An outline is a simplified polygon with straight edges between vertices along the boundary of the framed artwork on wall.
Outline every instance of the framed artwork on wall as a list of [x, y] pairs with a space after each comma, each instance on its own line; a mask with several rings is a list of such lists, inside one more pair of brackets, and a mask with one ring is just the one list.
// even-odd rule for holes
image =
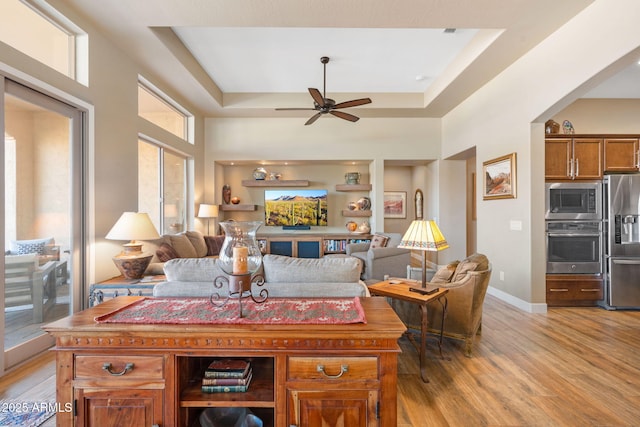
[[516, 172], [516, 152], [510, 154], [483, 162], [483, 200], [511, 198], [516, 198], [517, 179]]
[[407, 192], [397, 191], [385, 191], [383, 204], [384, 208], [384, 218], [406, 218], [406, 204], [407, 206], [406, 197]]

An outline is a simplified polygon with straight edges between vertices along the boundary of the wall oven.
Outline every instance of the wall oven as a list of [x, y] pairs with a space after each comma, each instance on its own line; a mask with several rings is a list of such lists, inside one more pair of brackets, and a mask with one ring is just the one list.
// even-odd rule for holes
[[546, 211], [545, 218], [548, 220], [598, 220], [602, 219], [602, 184], [599, 182], [557, 182], [546, 184], [545, 200], [546, 204]]
[[602, 274], [603, 248], [601, 221], [546, 221], [547, 274]]

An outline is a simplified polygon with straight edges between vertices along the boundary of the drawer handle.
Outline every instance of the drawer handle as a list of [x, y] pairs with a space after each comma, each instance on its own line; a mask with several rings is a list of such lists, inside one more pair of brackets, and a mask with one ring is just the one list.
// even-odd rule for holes
[[341, 369], [339, 374], [334, 375], [330, 375], [325, 372], [325, 370], [324, 365], [317, 365], [317, 372], [321, 372], [324, 376], [331, 379], [335, 379], [339, 378], [345, 373], [348, 371], [348, 365], [341, 365]]
[[548, 290], [551, 292], [568, 292], [568, 289], [564, 288], [552, 288]]
[[599, 288], [584, 288], [579, 290], [581, 290], [581, 292], [600, 292], [601, 289]]
[[127, 363], [122, 371], [118, 373], [119, 372], [113, 372], [111, 369], [112, 367], [111, 363], [106, 362], [108, 363], [104, 363], [102, 369], [106, 371], [111, 375], [116, 376], [122, 376], [126, 374], [127, 372], [132, 371], [134, 367], [134, 363]]

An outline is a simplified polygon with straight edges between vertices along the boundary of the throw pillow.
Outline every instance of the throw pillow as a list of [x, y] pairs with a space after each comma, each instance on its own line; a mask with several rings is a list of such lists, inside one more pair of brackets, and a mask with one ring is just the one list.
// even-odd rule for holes
[[186, 234], [181, 233], [176, 235], [170, 235], [170, 244], [175, 250], [178, 254], [180, 258], [198, 258], [197, 253]]
[[457, 266], [453, 277], [451, 281], [456, 282], [464, 278], [468, 271], [473, 271], [477, 269], [478, 264], [473, 262], [466, 261], [462, 261]]
[[158, 258], [161, 262], [165, 262], [175, 258], [179, 257], [177, 253], [172, 246], [166, 243], [162, 243], [157, 250], [156, 254]]
[[35, 253], [36, 254], [42, 255], [44, 251], [45, 246], [45, 242], [32, 242], [26, 243], [16, 242], [17, 250], [17, 255], [31, 254]]
[[370, 248], [374, 248], [385, 247], [389, 239], [389, 237], [381, 235], [376, 234], [372, 237], [371, 241]]
[[456, 261], [449, 264], [438, 269], [434, 275], [430, 282], [433, 283], [446, 283], [450, 282], [454, 274], [459, 263], [460, 262]]
[[218, 256], [223, 244], [225, 237], [224, 235], [219, 235], [217, 236], [204, 236], [205, 242], [207, 247], [207, 251], [206, 256]]
[[186, 231], [185, 233], [195, 250], [197, 257], [203, 257], [207, 255], [207, 247], [202, 233], [198, 231]]

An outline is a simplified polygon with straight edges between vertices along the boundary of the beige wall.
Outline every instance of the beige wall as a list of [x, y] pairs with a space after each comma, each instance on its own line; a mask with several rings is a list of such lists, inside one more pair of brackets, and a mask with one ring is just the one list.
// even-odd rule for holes
[[[630, 0], [617, 2], [614, 9], [607, 1], [597, 0], [589, 7], [460, 105], [443, 119], [443, 157], [461, 152], [475, 145], [477, 157], [476, 167], [479, 172], [484, 161], [513, 152], [517, 153], [518, 198], [486, 201], [478, 199], [478, 251], [488, 254], [494, 269], [491, 284], [497, 294], [528, 310], [545, 310], [544, 272], [545, 268], [543, 207], [544, 203], [544, 132], [542, 123], [549, 118], [540, 116], [558, 104], [567, 105], [582, 93], [577, 88], [614, 62], [640, 46], [640, 34], [633, 16], [639, 16], [640, 4]], [[521, 223], [522, 230], [512, 230], [512, 220]], [[504, 280], [500, 280], [500, 272], [504, 272]], [[481, 189], [481, 179], [476, 185]]]
[[553, 116], [553, 119], [560, 124], [562, 130], [562, 124], [564, 120], [569, 120], [573, 125], [576, 133], [587, 134], [587, 133], [596, 134], [613, 133], [622, 134], [626, 133], [631, 134], [640, 134], [640, 99], [579, 99], [574, 102]]

